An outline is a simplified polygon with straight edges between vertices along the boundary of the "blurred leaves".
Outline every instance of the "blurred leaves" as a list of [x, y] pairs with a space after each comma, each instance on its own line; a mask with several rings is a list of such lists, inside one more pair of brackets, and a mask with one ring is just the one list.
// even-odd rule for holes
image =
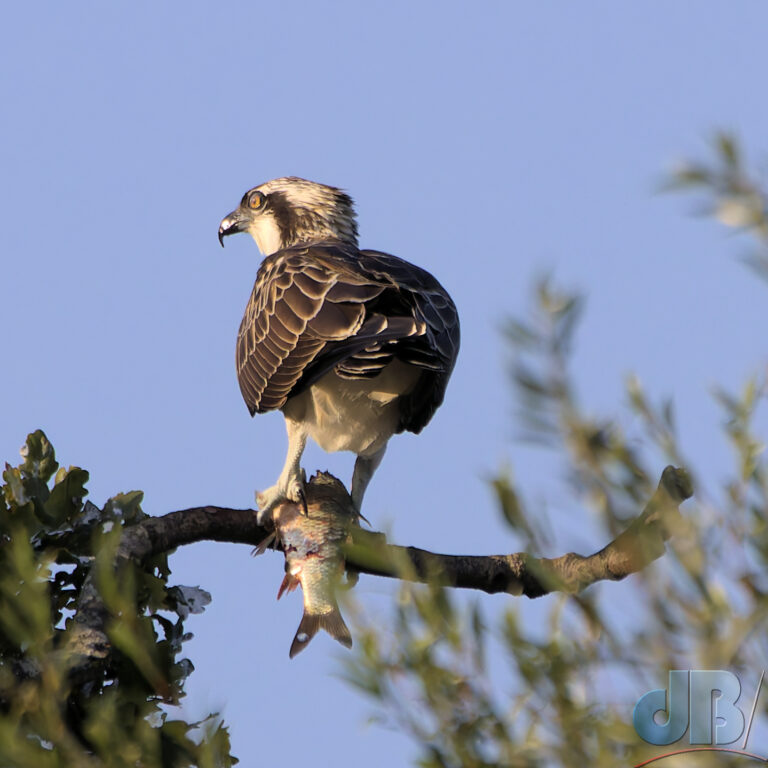
[[[80, 468], [59, 469], [54, 450], [43, 431], [32, 432], [21, 452], [24, 461], [17, 467], [5, 466], [0, 499], [0, 765], [27, 768], [75, 766], [145, 766], [149, 768], [217, 767], [233, 765], [227, 731], [215, 714], [198, 723], [169, 718], [173, 707], [183, 696], [184, 681], [193, 668], [189, 660], [179, 657], [183, 642], [192, 636], [183, 627], [188, 614], [201, 612], [211, 597], [199, 588], [167, 585], [169, 570], [165, 553], [143, 563], [115, 562], [122, 531], [147, 517], [141, 509], [142, 492], [119, 493], [100, 508], [85, 500], [88, 473]], [[76, 613], [85, 583], [92, 573], [107, 614], [105, 625], [112, 651], [98, 659], [87, 675], [72, 675], [77, 663], [75, 635], [84, 628]]]
[[[610, 419], [587, 414], [582, 411], [569, 370], [569, 354], [584, 301], [577, 294], [555, 287], [547, 277], [536, 284], [534, 305], [528, 317], [508, 321], [506, 334], [512, 353], [511, 373], [518, 405], [517, 415], [524, 428], [522, 435], [524, 441], [553, 448], [565, 447], [569, 462], [569, 478], [577, 493], [583, 493], [609, 526], [612, 536], [616, 535], [626, 519], [634, 515], [650, 495], [653, 486], [634, 449], [625, 438], [619, 425]], [[504, 479], [502, 475], [495, 482], [497, 490], [502, 490]], [[503, 509], [505, 497], [500, 495]]]
[[722, 131], [716, 133], [711, 143], [711, 157], [707, 160], [687, 160], [680, 164], [664, 182], [663, 188], [670, 191], [679, 191], [697, 194], [697, 210], [702, 215], [713, 217], [725, 226], [750, 235], [756, 243], [743, 258], [763, 279], [768, 280], [768, 197], [763, 183], [747, 170], [737, 138], [732, 134]]
[[[696, 500], [688, 503], [662, 559], [622, 585], [599, 584], [575, 596], [550, 596], [537, 603], [508, 600], [491, 621], [480, 611], [481, 603], [436, 587], [402, 586], [390, 633], [382, 630], [382, 622], [359, 617], [355, 658], [345, 666], [349, 681], [374, 702], [379, 720], [411, 735], [419, 747], [418, 765], [445, 768], [486, 768], [490, 766], [629, 766], [659, 755], [659, 749], [640, 740], [632, 725], [632, 707], [642, 693], [663, 686], [668, 669], [732, 669], [746, 681], [757, 677], [768, 656], [768, 480], [764, 436], [755, 428], [768, 395], [768, 381], [754, 376], [737, 395], [720, 390], [714, 394], [724, 413], [723, 433], [734, 449], [735, 463], [707, 484], [696, 479]], [[561, 457], [570, 497], [582, 510], [596, 547], [612, 539], [647, 502], [659, 467], [670, 462], [688, 467], [679, 444], [673, 402], [649, 396], [637, 375], [627, 379], [627, 413], [586, 413], [580, 404], [571, 370], [570, 352], [585, 301], [547, 278], [537, 283], [528, 315], [510, 320], [504, 329], [511, 356], [510, 370], [523, 442], [547, 447]], [[751, 263], [768, 278], [768, 219], [765, 190], [747, 172], [739, 145], [731, 135], [717, 135], [711, 161], [683, 165], [668, 186], [701, 193], [708, 214], [752, 237]], [[528, 550], [552, 547], [540, 534], [541, 521], [508, 466], [490, 480], [503, 519]], [[723, 765], [722, 754], [700, 753], [695, 765]], [[763, 696], [754, 731], [765, 730], [768, 707]]]

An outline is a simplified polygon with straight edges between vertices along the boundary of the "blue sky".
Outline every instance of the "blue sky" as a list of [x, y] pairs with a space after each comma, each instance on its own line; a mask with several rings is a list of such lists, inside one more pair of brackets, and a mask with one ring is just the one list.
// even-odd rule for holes
[[[766, 328], [765, 289], [733, 258], [739, 248], [718, 226], [691, 217], [688, 201], [654, 193], [659, 181], [680, 157], [702, 153], [715, 127], [732, 127], [763, 166], [768, 155], [765, 34], [768, 9], [761, 3], [395, 3], [295, 2], [7, 4], [0, 27], [0, 216], [2, 367], [0, 382], [0, 458], [13, 462], [28, 431], [45, 428], [63, 462], [91, 470], [91, 499], [98, 504], [117, 491], [142, 488], [150, 515], [205, 503], [243, 507], [279, 473], [286, 443], [279, 414], [250, 419], [236, 387], [234, 337], [261, 257], [250, 238], [231, 238], [222, 252], [216, 238], [218, 223], [249, 187], [273, 177], [293, 174], [343, 187], [356, 198], [363, 246], [392, 252], [431, 270], [452, 294], [462, 315], [463, 349], [443, 407], [423, 435], [395, 438], [366, 498], [366, 516], [401, 542], [451, 552], [511, 552], [515, 544], [500, 523], [485, 478], [507, 459], [531, 497], [547, 499], [551, 513], [583, 514], [551, 480], [559, 462], [512, 440], [516, 432], [499, 329], [505, 317], [525, 310], [532, 281], [545, 270], [589, 297], [573, 360], [582, 401], [598, 413], [621, 409], [625, 375], [635, 370], [653, 396], [675, 399], [683, 449], [716, 484], [729, 459], [710, 391], [717, 382], [736, 389], [759, 366]], [[293, 662], [286, 655], [301, 612], [299, 598], [274, 602], [283, 567], [277, 555], [253, 561], [245, 547], [200, 543], [172, 557], [177, 582], [204, 585], [215, 599], [204, 615], [194, 619], [188, 653], [198, 668], [189, 681], [186, 708], [191, 715], [222, 707], [243, 765], [284, 759], [287, 740], [294, 760], [335, 754], [340, 765], [386, 766], [403, 763], [413, 750], [404, 737], [366, 724], [369, 705], [332, 676], [338, 651], [324, 636]], [[312, 450], [306, 453], [306, 469], [329, 468], [348, 480], [353, 460]], [[389, 585], [364, 577], [356, 591], [388, 612]], [[557, 547], [585, 551], [601, 545], [565, 523]], [[626, 585], [608, 585], [619, 600]]]

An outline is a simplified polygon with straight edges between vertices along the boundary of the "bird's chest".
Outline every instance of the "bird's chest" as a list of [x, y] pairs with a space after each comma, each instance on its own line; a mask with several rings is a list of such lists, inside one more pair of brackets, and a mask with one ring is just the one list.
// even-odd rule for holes
[[395, 361], [374, 379], [345, 379], [331, 371], [304, 392], [288, 401], [283, 409], [286, 417], [303, 422], [314, 442], [327, 452], [350, 450], [360, 455], [370, 455], [378, 451], [398, 429], [400, 415], [398, 397], [412, 389], [419, 375], [419, 370]]

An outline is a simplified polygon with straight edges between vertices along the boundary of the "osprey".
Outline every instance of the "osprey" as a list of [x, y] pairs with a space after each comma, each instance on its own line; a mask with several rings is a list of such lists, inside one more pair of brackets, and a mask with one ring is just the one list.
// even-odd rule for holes
[[350, 493], [358, 511], [368, 483], [382, 459], [390, 436], [405, 430], [419, 434], [441, 403], [457, 356], [460, 336], [458, 314], [450, 296], [434, 277], [422, 269], [392, 255], [358, 248], [356, 216], [351, 198], [340, 189], [294, 177], [275, 179], [248, 190], [237, 208], [220, 223], [219, 238], [239, 232], [250, 232], [264, 256], [237, 337], [236, 361], [239, 386], [251, 415], [278, 409], [284, 414], [289, 442], [286, 462], [275, 486], [257, 494], [260, 522], [283, 499], [306, 504], [300, 460], [308, 437], [312, 437], [324, 451], [351, 451], [357, 454]]

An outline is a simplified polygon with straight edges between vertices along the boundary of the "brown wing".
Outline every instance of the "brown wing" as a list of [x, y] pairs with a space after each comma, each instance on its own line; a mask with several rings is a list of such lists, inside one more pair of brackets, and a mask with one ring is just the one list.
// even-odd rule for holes
[[460, 343], [460, 326], [457, 310], [447, 291], [429, 272], [394, 256], [380, 252], [364, 250], [360, 252], [362, 270], [374, 279], [386, 280], [396, 286], [396, 290], [384, 292], [377, 301], [376, 310], [392, 315], [404, 312], [425, 325], [423, 334], [402, 338], [395, 346], [397, 358], [422, 369], [422, 374], [413, 391], [400, 399], [400, 429], [418, 433], [427, 424], [443, 401], [446, 388], [458, 354]]
[[397, 258], [376, 252], [360, 251], [339, 243], [321, 243], [310, 246], [284, 249], [263, 261], [238, 334], [236, 357], [240, 388], [251, 414], [276, 409], [334, 367], [340, 375], [351, 378], [375, 376], [395, 357], [425, 370], [413, 392], [401, 401], [401, 429], [419, 431], [429, 420], [441, 401], [458, 350], [459, 328], [455, 309], [445, 290], [426, 272]]

